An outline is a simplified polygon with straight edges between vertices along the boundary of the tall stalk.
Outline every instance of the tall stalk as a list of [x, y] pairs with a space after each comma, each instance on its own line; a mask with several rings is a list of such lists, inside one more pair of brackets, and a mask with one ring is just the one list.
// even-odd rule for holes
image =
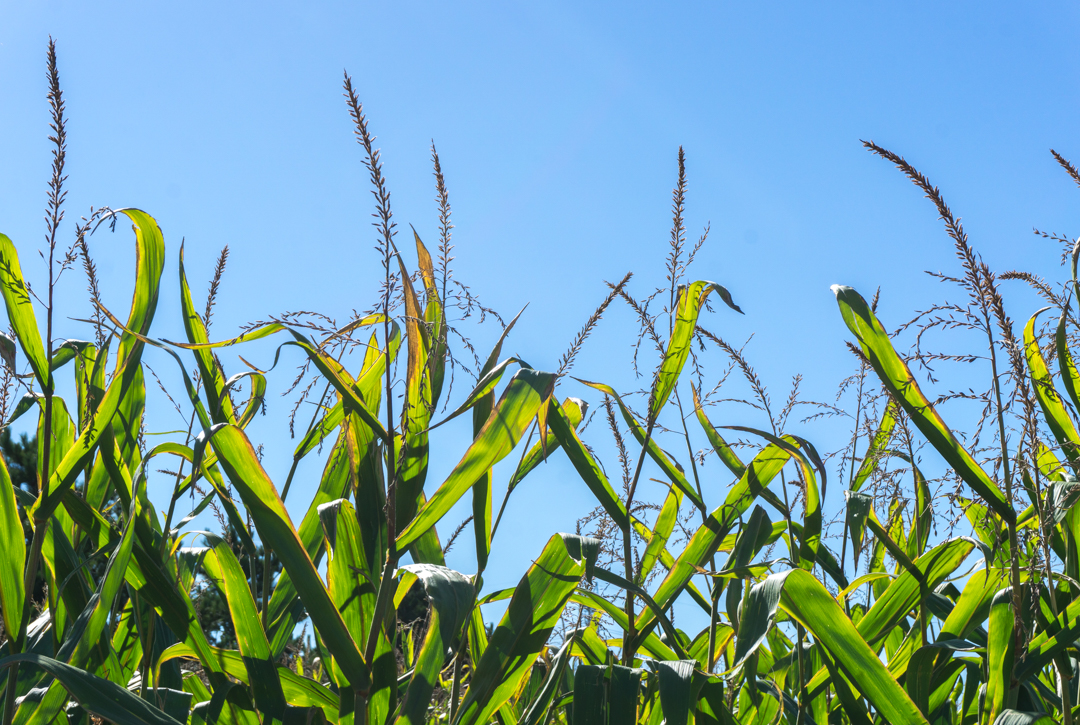
[[[58, 229], [64, 215], [63, 206], [66, 196], [64, 171], [66, 156], [66, 125], [64, 101], [58, 73], [55, 41], [50, 37], [47, 54], [47, 78], [49, 90], [47, 96], [50, 108], [50, 127], [54, 133], [48, 137], [53, 146], [46, 217], [47, 270], [48, 280], [46, 310], [46, 361], [51, 361], [53, 355], [54, 294], [57, 278], [55, 262]], [[25, 603], [20, 630], [14, 638], [10, 638], [12, 654], [22, 651], [33, 605], [33, 591], [38, 571], [47, 520], [36, 515], [33, 523], [34, 533], [24, 572]], [[45, 439], [41, 443], [41, 459], [38, 465], [39, 495], [42, 499], [48, 495], [50, 472], [54, 385], [51, 369], [45, 369], [43, 391], [43, 428]], [[9, 725], [13, 722], [19, 665], [15, 664], [9, 669], [4, 711], [4, 724]]]
[[[387, 553], [379, 585], [364, 653], [365, 662], [374, 662], [379, 637], [393, 593], [393, 576], [398, 563], [398, 553], [396, 541], [396, 505], [397, 471], [396, 438], [393, 399], [393, 373], [390, 346], [390, 326], [391, 300], [394, 279], [390, 269], [393, 256], [395, 228], [390, 207], [390, 195], [383, 176], [379, 150], [373, 147], [374, 137], [370, 134], [362, 106], [352, 84], [350, 76], [346, 73], [344, 77], [345, 96], [355, 127], [355, 135], [365, 152], [364, 164], [368, 171], [377, 208], [374, 225], [378, 231], [379, 240], [376, 247], [382, 254], [384, 277], [381, 300], [385, 363], [384, 372], [387, 428], [385, 464], [388, 470], [386, 494], [385, 518], [387, 530]], [[357, 714], [358, 722], [366, 722], [368, 691], [358, 690]]]

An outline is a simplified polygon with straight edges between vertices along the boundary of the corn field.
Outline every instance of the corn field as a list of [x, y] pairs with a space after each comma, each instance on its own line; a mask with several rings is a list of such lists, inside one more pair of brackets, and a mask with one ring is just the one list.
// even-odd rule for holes
[[[21, 269], [32, 252], [0, 234], [0, 284], [11, 333], [1, 338], [6, 426], [37, 414], [33, 482], [17, 484], [0, 458], [0, 669], [5, 725], [108, 722], [124, 725], [300, 723], [502, 725], [915, 723], [960, 724], [1072, 723], [1079, 713], [1080, 502], [1080, 378], [1072, 352], [1080, 338], [1079, 246], [1060, 238], [1072, 275], [1061, 285], [1021, 272], [995, 273], [983, 262], [936, 187], [902, 158], [868, 141], [868, 149], [899, 168], [934, 204], [957, 255], [959, 272], [943, 278], [962, 295], [891, 329], [856, 289], [833, 286], [856, 372], [842, 386], [850, 408], [820, 404], [807, 422], [827, 415], [850, 423], [850, 442], [825, 456], [809, 440], [789, 432], [797, 394], [778, 412], [744, 354], [712, 330], [741, 310], [725, 286], [687, 276], [698, 247], [687, 243], [684, 218], [685, 174], [681, 150], [666, 288], [635, 297], [629, 273], [610, 290], [551, 373], [502, 352], [516, 317], [461, 384], [471, 346], [455, 328], [455, 311], [489, 313], [450, 274], [450, 204], [437, 154], [433, 153], [441, 227], [434, 257], [417, 232], [399, 236], [380, 157], [352, 81], [345, 76], [345, 97], [374, 197], [381, 284], [376, 307], [342, 324], [294, 313], [250, 325], [238, 337], [214, 340], [209, 324], [227, 254], [222, 254], [203, 312], [190, 291], [182, 247], [168, 246], [154, 217], [141, 209], [96, 209], [77, 225], [70, 249], [58, 241], [65, 197], [66, 117], [52, 43], [48, 71], [54, 152], [47, 212], [47, 289], [29, 287]], [[574, 533], [553, 532], [513, 588], [490, 591], [483, 578], [510, 495], [545, 461], [564, 455], [597, 504]], [[271, 390], [290, 384], [272, 368], [226, 371], [219, 354], [266, 338], [279, 341], [276, 356], [302, 356], [303, 390], [317, 411], [299, 437], [288, 477], [272, 481], [247, 430]], [[641, 324], [634, 357], [646, 389], [626, 392], [570, 376], [576, 357], [610, 305], [625, 303]], [[103, 305], [87, 239], [103, 225], [132, 230], [135, 253], [134, 294], [126, 316]], [[173, 400], [190, 422], [187, 434], [148, 447], [146, 362], [151, 354], [184, 381]], [[163, 274], [168, 259], [177, 259], [185, 341], [154, 336]], [[713, 357], [748, 388], [753, 420], [731, 419], [700, 371]], [[1005, 311], [1003, 280], [1026, 282], [1048, 303], [1019, 329]], [[285, 506], [301, 460], [322, 455], [325, 467], [299, 522]], [[58, 275], [80, 265], [90, 281], [89, 311], [53, 309]], [[215, 644], [200, 619], [200, 597], [208, 586], [224, 600], [233, 638]], [[476, 572], [448, 569], [446, 551], [470, 529], [476, 546]], [[970, 428], [951, 428], [940, 412], [960, 396], [982, 412]], [[933, 394], [936, 364], [962, 370], [964, 395]], [[438, 448], [442, 424], [470, 425], [472, 442], [461, 451]], [[937, 331], [974, 343], [965, 354], [930, 352], [921, 345]], [[54, 339], [59, 316], [79, 317], [92, 341]], [[171, 487], [166, 512], [151, 504], [147, 483], [165, 474]], [[449, 511], [468, 496], [472, 518], [447, 538]], [[675, 627], [676, 603], [708, 624], [696, 633]], [[824, 511], [830, 476], [844, 491], [843, 509]], [[667, 493], [661, 502], [643, 500], [644, 481], [658, 476]], [[610, 436], [585, 429], [592, 417], [606, 418]], [[222, 525], [217, 533], [196, 529], [211, 511]], [[899, 333], [918, 333], [911, 349], [899, 349]], [[427, 476], [430, 468], [451, 470], [443, 481]], [[1078, 185], [1080, 172], [1056, 156]]]

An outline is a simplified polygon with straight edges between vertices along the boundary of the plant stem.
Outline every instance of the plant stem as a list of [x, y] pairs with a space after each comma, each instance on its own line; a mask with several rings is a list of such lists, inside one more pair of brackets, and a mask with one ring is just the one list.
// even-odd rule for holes
[[[632, 554], [632, 506], [637, 485], [639, 481], [652, 433], [656, 423], [656, 419], [650, 418], [647, 427], [641, 451], [634, 475], [631, 481], [626, 503], [627, 517], [626, 527], [623, 531], [623, 550], [625, 578], [630, 582], [634, 581]], [[634, 607], [634, 596], [632, 592], [626, 591], [624, 608], [628, 618], [628, 625], [624, 635], [622, 658], [624, 666], [632, 667], [636, 646], [636, 619]]]

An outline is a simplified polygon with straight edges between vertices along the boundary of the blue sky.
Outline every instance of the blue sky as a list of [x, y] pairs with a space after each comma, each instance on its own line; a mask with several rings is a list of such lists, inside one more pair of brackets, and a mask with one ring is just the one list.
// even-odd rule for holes
[[[1060, 280], [1056, 246], [1032, 235], [1032, 227], [1076, 235], [1079, 193], [1048, 154], [1051, 147], [1079, 161], [1077, 6], [1062, 2], [1011, 6], [976, 3], [734, 3], [713, 1], [677, 3], [195, 3], [4, 3], [0, 8], [0, 229], [16, 240], [32, 281], [43, 279], [31, 256], [41, 242], [49, 156], [44, 69], [46, 38], [56, 36], [70, 120], [68, 223], [92, 205], [143, 207], [161, 222], [170, 254], [155, 333], [179, 338], [175, 253], [184, 237], [190, 276], [205, 280], [223, 243], [233, 250], [215, 325], [217, 336], [233, 334], [241, 323], [291, 309], [315, 309], [343, 317], [371, 303], [379, 274], [365, 173], [340, 91], [343, 68], [351, 72], [382, 151], [396, 218], [435, 244], [437, 219], [428, 148], [433, 138], [440, 152], [454, 210], [457, 274], [489, 305], [508, 315], [530, 303], [507, 350], [549, 370], [612, 282], [633, 269], [637, 295], [662, 284], [678, 146], [688, 153], [690, 235], [711, 221], [711, 237], [696, 263], [696, 276], [726, 284], [747, 315], [718, 312], [709, 324], [737, 344], [755, 335], [746, 351], [779, 398], [793, 374], [803, 372], [807, 394], [824, 400], [852, 368], [830, 284], [847, 283], [868, 294], [882, 286], [882, 319], [894, 325], [945, 294], [923, 270], [956, 271], [952, 250], [929, 204], [894, 170], [862, 149], [859, 139], [872, 139], [906, 156], [940, 186], [992, 268], [1026, 268]], [[510, 504], [513, 539], [492, 561], [495, 586], [511, 585], [553, 531], [566, 530], [593, 504], [567, 465], [555, 462]], [[629, 389], [640, 384], [629, 373], [633, 318], [615, 307], [584, 350], [575, 374]], [[126, 309], [132, 252], [127, 234], [98, 234], [92, 241], [112, 306]], [[258, 422], [252, 433], [267, 445], [267, 467], [283, 478], [293, 448], [282, 425]], [[84, 281], [72, 273], [60, 296], [71, 318], [86, 315]], [[1024, 320], [1039, 304], [1018, 291], [1014, 316]], [[448, 432], [443, 455], [455, 461], [466, 439]], [[471, 571], [471, 542], [459, 547], [461, 569]], [[836, 432], [826, 426], [799, 431], [820, 441]], [[73, 321], [61, 326], [61, 337], [87, 337]], [[271, 397], [274, 422], [290, 403]], [[488, 327], [476, 339], [485, 350], [496, 331]], [[286, 370], [270, 382], [280, 392], [291, 376]], [[170, 381], [165, 359], [150, 362]], [[269, 365], [269, 347], [255, 356]], [[555, 492], [559, 507], [542, 503]]]

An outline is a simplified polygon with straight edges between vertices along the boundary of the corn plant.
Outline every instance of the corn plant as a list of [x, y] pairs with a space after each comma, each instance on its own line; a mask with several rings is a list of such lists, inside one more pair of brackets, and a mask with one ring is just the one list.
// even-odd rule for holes
[[[288, 314], [250, 325], [234, 338], [213, 340], [210, 323], [228, 248], [220, 255], [204, 311], [196, 306], [180, 249], [177, 254], [184, 341], [165, 341], [152, 332], [168, 250], [156, 220], [140, 209], [93, 209], [66, 252], [58, 242], [65, 198], [66, 117], [52, 42], [47, 66], [54, 152], [47, 211], [47, 285], [43, 299], [26, 282], [15, 243], [0, 234], [0, 286], [12, 334], [1, 339], [5, 425], [37, 412], [34, 485], [16, 485], [0, 457], [0, 623], [4, 725], [104, 722], [133, 725], [289, 722], [508, 724], [575, 723], [1072, 723], [1078, 698], [1075, 643], [1080, 634], [1080, 571], [1077, 557], [1080, 379], [1075, 364], [1078, 245], [1070, 246], [1071, 282], [1060, 290], [1020, 271], [997, 275], [983, 263], [937, 189], [905, 160], [872, 143], [869, 149], [897, 165], [933, 201], [958, 254], [965, 303], [939, 305], [910, 323], [921, 327], [914, 352], [901, 353], [871, 303], [847, 286], [833, 288], [858, 366], [854, 415], [830, 405], [818, 410], [852, 417], [852, 436], [839, 457], [845, 497], [838, 557], [825, 519], [829, 456], [789, 429], [801, 379], [778, 411], [745, 355], [705, 321], [710, 301], [724, 303], [718, 318], [742, 311], [724, 286], [688, 276], [708, 232], [690, 246], [684, 221], [686, 173], [681, 149], [665, 285], [645, 296], [633, 293], [629, 273], [610, 290], [551, 373], [502, 353], [514, 317], [485, 358], [476, 357], [472, 386], [451, 403], [454, 370], [464, 371], [454, 311], [490, 313], [449, 272], [452, 223], [445, 179], [433, 148], [440, 240], [434, 258], [416, 231], [401, 245], [382, 164], [362, 105], [347, 74], [343, 89], [375, 200], [376, 247], [383, 276], [374, 308], [341, 324], [325, 317]], [[485, 592], [484, 574], [512, 493], [552, 456], [565, 456], [598, 504], [575, 533], [554, 533], [514, 588]], [[317, 403], [283, 480], [272, 481], [247, 430], [273, 384], [278, 357], [302, 355], [301, 397]], [[656, 362], [640, 392], [569, 375], [589, 335], [617, 300], [641, 322], [633, 366], [652, 347]], [[981, 421], [965, 437], [945, 419], [910, 367], [947, 359], [989, 367]], [[136, 252], [135, 291], [126, 319], [104, 306], [88, 241], [96, 228], [131, 223]], [[148, 353], [177, 367], [188, 435], [149, 447], [143, 442]], [[61, 275], [81, 262], [90, 284], [92, 341], [54, 341], [54, 291]], [[731, 421], [702, 372], [710, 357], [724, 359], [747, 383], [762, 426]], [[443, 543], [439, 530], [451, 508], [468, 495], [478, 570], [464, 573], [448, 568], [445, 555], [465, 524]], [[1040, 324], [1040, 309], [1017, 334], [1000, 293], [1005, 278], [1028, 281], [1058, 314], [1056, 324]], [[468, 414], [473, 438], [442, 481], [427, 480], [439, 427]], [[301, 461], [326, 449], [324, 471], [298, 525], [284, 506]], [[214, 586], [228, 609], [233, 648], [213, 645], [200, 623], [197, 591]], [[266, 338], [281, 340], [271, 368], [227, 373], [219, 352]], [[936, 328], [976, 334], [983, 349], [967, 356], [925, 353], [921, 334]], [[608, 444], [586, 431], [590, 406], [562, 390], [601, 400], [612, 438]], [[970, 525], [971, 536], [934, 535], [946, 499]], [[163, 466], [172, 466], [167, 510], [151, 506], [147, 480]], [[676, 605], [698, 609], [707, 626], [692, 634], [675, 626]], [[517, 460], [496, 509], [496, 464]], [[645, 500], [643, 481], [658, 476], [667, 491], [661, 503]], [[217, 514], [221, 533], [192, 530], [208, 510]], [[405, 626], [409, 598], [422, 602], [423, 621]], [[923, 452], [948, 473], [928, 478]], [[874, 492], [892, 485], [887, 516]], [[621, 482], [602, 464], [614, 450]], [[1062, 166], [1080, 185], [1080, 174], [1059, 155]]]

